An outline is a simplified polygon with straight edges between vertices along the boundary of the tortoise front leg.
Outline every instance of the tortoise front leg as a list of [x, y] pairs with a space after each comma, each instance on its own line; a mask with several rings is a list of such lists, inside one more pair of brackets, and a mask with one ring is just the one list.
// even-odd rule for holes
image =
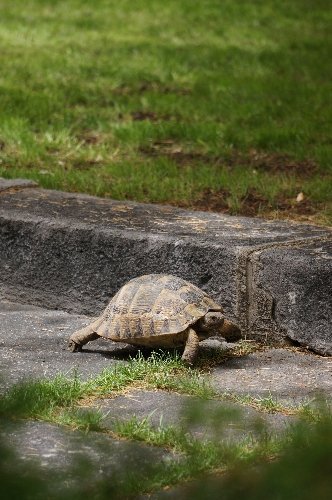
[[189, 328], [188, 330], [188, 334], [186, 343], [184, 351], [182, 356], [182, 360], [186, 365], [191, 366], [193, 365], [196, 359], [198, 354], [199, 344], [199, 338], [197, 334], [193, 329]]
[[95, 322], [86, 327], [77, 331], [71, 335], [70, 340], [68, 345], [68, 349], [72, 352], [79, 352], [82, 350], [82, 346], [91, 341], [95, 340], [100, 337], [95, 331]]

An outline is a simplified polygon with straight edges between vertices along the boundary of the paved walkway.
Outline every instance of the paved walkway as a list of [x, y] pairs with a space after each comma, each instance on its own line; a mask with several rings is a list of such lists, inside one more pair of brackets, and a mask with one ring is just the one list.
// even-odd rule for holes
[[[117, 475], [122, 463], [146, 471], [149, 463], [165, 463], [175, 457], [169, 450], [147, 445], [139, 442], [125, 441], [113, 437], [114, 424], [119, 420], [127, 420], [135, 416], [140, 420], [147, 417], [153, 426], [170, 425], [181, 426], [199, 439], [211, 437], [231, 441], [254, 435], [257, 429], [257, 422], [261, 421], [269, 432], [282, 433], [295, 418], [281, 413], [269, 414], [260, 412], [251, 407], [217, 400], [203, 401], [189, 396], [157, 390], [136, 389], [130, 389], [114, 398], [95, 401], [94, 406], [104, 414], [103, 426], [111, 434], [92, 432], [88, 434], [43, 422], [27, 421], [18, 426], [11, 423], [3, 431], [7, 441], [25, 461], [37, 463], [45, 470], [65, 472], [82, 457], [86, 457], [98, 476], [110, 473]], [[83, 352], [73, 354], [67, 350], [67, 342], [71, 332], [91, 321], [88, 317], [3, 301], [0, 304], [0, 359], [2, 375], [2, 391], [20, 380], [54, 376], [58, 373], [72, 374], [75, 370], [85, 379], [97, 374], [104, 368], [124, 362], [137, 351], [131, 346], [109, 342], [101, 339], [88, 345]], [[214, 369], [211, 375], [212, 386], [221, 393], [228, 392], [240, 395], [249, 394], [256, 397], [263, 397], [270, 394], [287, 404], [314, 398], [318, 390], [328, 396], [332, 396], [332, 358], [325, 358], [314, 354], [285, 349], [270, 349], [239, 357], [226, 359], [224, 363]], [[208, 424], [216, 417], [225, 419], [223, 425], [212, 431]], [[198, 401], [200, 417], [194, 425], [189, 417]], [[212, 341], [204, 347], [210, 350], [220, 348], [222, 344]]]

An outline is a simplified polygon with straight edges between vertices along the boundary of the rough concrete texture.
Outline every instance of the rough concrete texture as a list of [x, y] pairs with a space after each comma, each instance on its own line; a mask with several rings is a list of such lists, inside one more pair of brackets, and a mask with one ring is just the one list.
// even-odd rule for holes
[[96, 406], [105, 416], [103, 425], [112, 428], [117, 420], [129, 420], [135, 415], [139, 420], [146, 419], [156, 428], [161, 424], [182, 427], [196, 437], [229, 440], [242, 439], [246, 436], [255, 434], [259, 421], [267, 431], [279, 433], [285, 429], [292, 419], [288, 416], [281, 414], [269, 414], [260, 412], [250, 407], [222, 401], [212, 400], [206, 401], [181, 394], [162, 391], [132, 390], [113, 399], [104, 399], [95, 402]]
[[332, 358], [323, 357], [312, 353], [286, 349], [269, 349], [261, 352], [256, 352], [243, 357], [229, 359], [223, 364], [214, 369], [212, 373], [212, 381], [214, 388], [221, 392], [234, 392], [238, 394], [249, 394], [255, 397], [266, 397], [271, 394], [279, 400], [288, 403], [296, 403], [313, 400], [320, 395], [330, 398], [332, 394]]
[[[5, 384], [9, 385], [26, 378], [52, 377], [59, 373], [71, 374], [75, 370], [86, 379], [115, 364], [127, 359], [137, 351], [133, 347], [100, 339], [89, 343], [81, 353], [72, 353], [67, 350], [68, 339], [73, 330], [87, 323], [88, 318], [59, 311], [53, 311], [27, 305], [22, 305], [6, 302], [0, 302], [0, 365]], [[285, 349], [269, 349], [262, 352], [258, 352], [242, 357], [230, 358], [212, 371], [212, 384], [222, 392], [228, 391], [240, 394], [250, 394], [256, 396], [266, 396], [271, 393], [278, 398], [290, 400], [302, 400], [313, 397], [319, 389], [327, 395], [332, 395], [332, 358], [322, 357], [318, 355]], [[207, 347], [210, 352], [224, 345], [211, 341]], [[165, 407], [166, 403], [161, 399], [161, 406]], [[147, 402], [147, 408], [151, 408]]]
[[25, 188], [30, 187], [36, 187], [38, 184], [35, 182], [30, 180], [24, 179], [5, 179], [0, 177], [0, 192], [8, 190], [13, 190]]
[[130, 347], [123, 344], [117, 344], [100, 339], [94, 342], [93, 351], [88, 345], [83, 352], [74, 354], [68, 351], [67, 346], [69, 337], [75, 330], [84, 326], [92, 320], [83, 316], [73, 315], [60, 311], [52, 311], [29, 305], [14, 304], [6, 301], [0, 301], [0, 349], [2, 385], [9, 385], [27, 378], [52, 377], [59, 373], [71, 375], [77, 374], [85, 378], [98, 374], [104, 368], [108, 368], [123, 356], [128, 357], [132, 351]]
[[[302, 250], [300, 243], [317, 243], [327, 253], [332, 234], [328, 229], [289, 223], [189, 211], [163, 206], [122, 202], [44, 190], [29, 189], [14, 193], [1, 193], [0, 201], [0, 297], [97, 316], [115, 292], [128, 280], [139, 275], [157, 272], [171, 273], [187, 279], [202, 288], [224, 306], [229, 317], [239, 323], [244, 333], [253, 336], [263, 334], [275, 339], [281, 339], [288, 335], [322, 353], [332, 354], [330, 346], [332, 335], [331, 328], [317, 342], [318, 328], [313, 332], [312, 325], [321, 322], [321, 311], [331, 307], [331, 297], [319, 273], [330, 265], [324, 254], [317, 253], [315, 263]], [[291, 278], [283, 281], [285, 297], [293, 292], [292, 258], [287, 256], [295, 249], [304, 266], [295, 266], [299, 285], [296, 315], [297, 327], [294, 335], [294, 309], [285, 307], [274, 285], [278, 272], [278, 256], [290, 265], [279, 268]], [[307, 267], [314, 264], [312, 271], [323, 288], [321, 306], [313, 309], [309, 319], [306, 313], [307, 303], [302, 297], [309, 296], [312, 286], [307, 280]], [[269, 263], [268, 251], [275, 255], [270, 273], [266, 263], [266, 273], [256, 277], [255, 257], [257, 253]], [[262, 286], [260, 276], [265, 280]]]
[[172, 454], [162, 449], [132, 441], [117, 440], [105, 434], [94, 432], [87, 433], [76, 431], [42, 422], [26, 421], [19, 425], [15, 423], [7, 426], [5, 436], [6, 442], [16, 453], [18, 457], [26, 461], [30, 461], [44, 468], [50, 468], [54, 471], [73, 472], [73, 468], [83, 458], [91, 463], [95, 477], [105, 473], [109, 475], [122, 472], [123, 467], [132, 467], [141, 469], [143, 473], [148, 466], [156, 461], [162, 461], [171, 458]]
[[276, 248], [255, 252], [250, 259], [252, 285], [250, 290], [252, 306], [249, 313], [248, 331], [257, 337], [259, 333], [264, 336], [271, 328], [271, 316], [274, 322], [273, 329], [284, 331], [288, 337], [324, 355], [332, 355], [332, 241], [317, 241], [313, 243], [285, 248]]
[[[89, 318], [58, 311], [52, 311], [29, 305], [20, 305], [5, 301], [0, 303], [0, 366], [6, 372], [1, 391], [19, 380], [46, 376], [51, 377], [59, 373], [71, 374], [74, 368], [85, 378], [97, 374], [104, 368], [120, 362], [119, 358], [127, 359], [132, 349], [116, 343], [99, 340], [92, 343], [81, 353], [74, 354], [66, 351], [67, 340], [72, 330], [85, 324]], [[282, 432], [293, 419], [280, 414], [269, 415], [245, 406], [215, 401], [204, 402], [188, 396], [164, 392], [132, 389], [114, 399], [100, 400], [94, 404], [105, 414], [104, 426], [112, 428], [116, 420], [125, 420], [135, 416], [139, 419], [149, 417], [153, 426], [160, 423], [184, 426], [198, 438], [210, 437], [232, 440], [255, 434], [260, 428], [258, 418], [269, 432]], [[2, 432], [21, 458], [39, 464], [47, 470], [68, 472], [79, 457], [86, 457], [91, 461], [93, 473], [97, 470], [99, 475], [110, 475], [131, 467], [144, 471], [152, 463], [167, 461], [174, 456], [167, 451], [148, 446], [117, 440], [103, 434], [94, 433], [84, 434], [41, 422], [26, 422], [8, 426]], [[282, 349], [273, 349], [238, 358], [230, 358], [213, 370], [211, 379], [215, 388], [222, 392], [229, 391], [234, 393], [261, 396], [272, 394], [279, 399], [289, 402], [300, 401], [314, 395], [317, 388], [328, 396], [332, 395], [332, 359], [312, 354]], [[207, 345], [210, 350], [220, 348], [220, 344], [214, 340]], [[193, 422], [189, 418], [193, 416], [197, 419]], [[236, 416], [235, 411], [239, 412], [240, 418]]]

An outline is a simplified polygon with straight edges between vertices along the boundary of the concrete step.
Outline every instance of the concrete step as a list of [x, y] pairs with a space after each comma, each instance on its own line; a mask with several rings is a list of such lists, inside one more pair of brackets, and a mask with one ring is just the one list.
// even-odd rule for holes
[[332, 230], [322, 227], [254, 218], [235, 217], [203, 212], [193, 212], [166, 206], [121, 202], [87, 196], [33, 188], [25, 189], [18, 186], [17, 190], [2, 190], [0, 196], [0, 297], [73, 312], [97, 316], [117, 290], [130, 279], [140, 275], [152, 273], [167, 273], [179, 276], [199, 286], [223, 306], [230, 319], [237, 321], [245, 335], [252, 338], [280, 341], [290, 338], [324, 355], [332, 355]]

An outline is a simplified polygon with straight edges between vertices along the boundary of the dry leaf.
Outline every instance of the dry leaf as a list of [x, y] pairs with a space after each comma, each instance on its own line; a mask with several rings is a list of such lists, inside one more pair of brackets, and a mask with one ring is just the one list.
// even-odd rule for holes
[[296, 201], [299, 203], [303, 201], [305, 197], [304, 196], [303, 192], [302, 192], [298, 193], [298, 194], [296, 198]]

